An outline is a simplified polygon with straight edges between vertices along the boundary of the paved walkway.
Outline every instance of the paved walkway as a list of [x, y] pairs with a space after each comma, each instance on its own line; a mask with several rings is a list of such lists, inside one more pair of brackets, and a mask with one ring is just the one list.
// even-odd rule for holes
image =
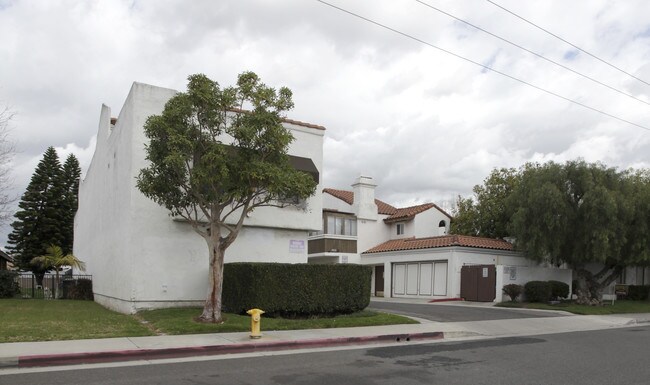
[[88, 340], [12, 343], [0, 344], [0, 368], [15, 367], [48, 366], [72, 364], [160, 359], [207, 355], [226, 354], [353, 345], [411, 343], [421, 341], [448, 340], [533, 335], [623, 327], [650, 322], [650, 313], [612, 316], [563, 316], [455, 322], [438, 322], [422, 319], [420, 324], [348, 328], [283, 331], [263, 331], [263, 338], [256, 340], [250, 339], [248, 333], [228, 333], [170, 336], [115, 338]]

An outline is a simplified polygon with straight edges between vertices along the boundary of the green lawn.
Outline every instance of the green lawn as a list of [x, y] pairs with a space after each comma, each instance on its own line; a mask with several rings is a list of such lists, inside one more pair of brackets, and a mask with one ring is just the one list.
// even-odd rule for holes
[[604, 306], [597, 306], [577, 305], [572, 302], [568, 301], [553, 305], [542, 303], [503, 302], [496, 305], [502, 307], [521, 308], [565, 311], [576, 314], [585, 315], [603, 315], [614, 314], [637, 313], [650, 313], [650, 301], [616, 300], [613, 306], [610, 301], [604, 301]]
[[20, 299], [0, 299], [0, 342], [15, 342], [84, 339], [131, 336], [144, 336], [154, 334], [132, 317], [110, 311], [91, 301]]
[[[201, 308], [173, 308], [139, 312], [139, 315], [153, 326], [163, 332], [169, 334], [215, 333], [220, 332], [241, 332], [250, 331], [250, 317], [233, 314], [224, 314], [224, 324], [208, 324], [195, 322], [194, 318], [201, 314]], [[261, 331], [278, 330], [290, 330], [347, 327], [370, 326], [397, 324], [410, 324], [418, 322], [408, 318], [391, 314], [367, 311], [325, 318], [291, 319], [262, 317]]]
[[[135, 317], [110, 311], [91, 301], [20, 299], [0, 299], [0, 343], [119, 337], [154, 335], [153, 329], [160, 333], [171, 334], [184, 334], [250, 331], [250, 317], [231, 314], [224, 314], [225, 322], [221, 325], [197, 323], [193, 319], [201, 313], [201, 308], [177, 308], [146, 311], [138, 313], [137, 317], [148, 321], [150, 327], [144, 326]], [[262, 317], [262, 331], [385, 325], [390, 324], [418, 323], [408, 318], [389, 314], [364, 311], [357, 313], [328, 318], [288, 319]]]

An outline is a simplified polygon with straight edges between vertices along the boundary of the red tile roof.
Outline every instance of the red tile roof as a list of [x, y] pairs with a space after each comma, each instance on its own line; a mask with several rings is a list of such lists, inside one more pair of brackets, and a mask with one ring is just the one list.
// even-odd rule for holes
[[[341, 190], [329, 188], [326, 188], [322, 191], [331, 195], [337, 198], [342, 200], [348, 204], [352, 205], [354, 201], [354, 195], [353, 191]], [[375, 199], [375, 203], [378, 207], [378, 213], [385, 215], [391, 215], [395, 213], [398, 209], [382, 201]]]
[[442, 236], [423, 238], [410, 238], [391, 240], [378, 245], [362, 253], [366, 254], [395, 251], [424, 249], [456, 246], [510, 251], [514, 250], [512, 244], [504, 240], [487, 238], [476, 237], [461, 235], [447, 235]]
[[388, 217], [384, 219], [384, 223], [391, 223], [403, 220], [407, 220], [411, 219], [416, 215], [429, 209], [433, 207], [438, 207], [432, 203], [425, 203], [427, 204], [418, 205], [405, 208], [398, 208], [395, 213]]

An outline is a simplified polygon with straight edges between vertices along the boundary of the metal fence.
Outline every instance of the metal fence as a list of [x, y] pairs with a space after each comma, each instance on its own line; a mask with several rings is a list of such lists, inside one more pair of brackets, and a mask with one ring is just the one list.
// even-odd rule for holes
[[92, 299], [92, 275], [82, 275], [60, 274], [57, 285], [56, 274], [45, 274], [42, 278], [32, 273], [22, 273], [16, 278], [19, 288], [18, 298], [29, 299]]

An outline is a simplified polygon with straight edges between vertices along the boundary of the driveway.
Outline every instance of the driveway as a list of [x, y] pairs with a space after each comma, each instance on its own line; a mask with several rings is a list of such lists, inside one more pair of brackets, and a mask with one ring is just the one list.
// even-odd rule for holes
[[553, 317], [562, 316], [561, 313], [520, 309], [512, 309], [481, 305], [448, 305], [421, 303], [392, 302], [385, 300], [380, 301], [371, 301], [368, 309], [381, 311], [408, 316], [416, 317], [438, 322], [454, 322], [477, 321], [507, 319], [537, 318], [544, 317]]

